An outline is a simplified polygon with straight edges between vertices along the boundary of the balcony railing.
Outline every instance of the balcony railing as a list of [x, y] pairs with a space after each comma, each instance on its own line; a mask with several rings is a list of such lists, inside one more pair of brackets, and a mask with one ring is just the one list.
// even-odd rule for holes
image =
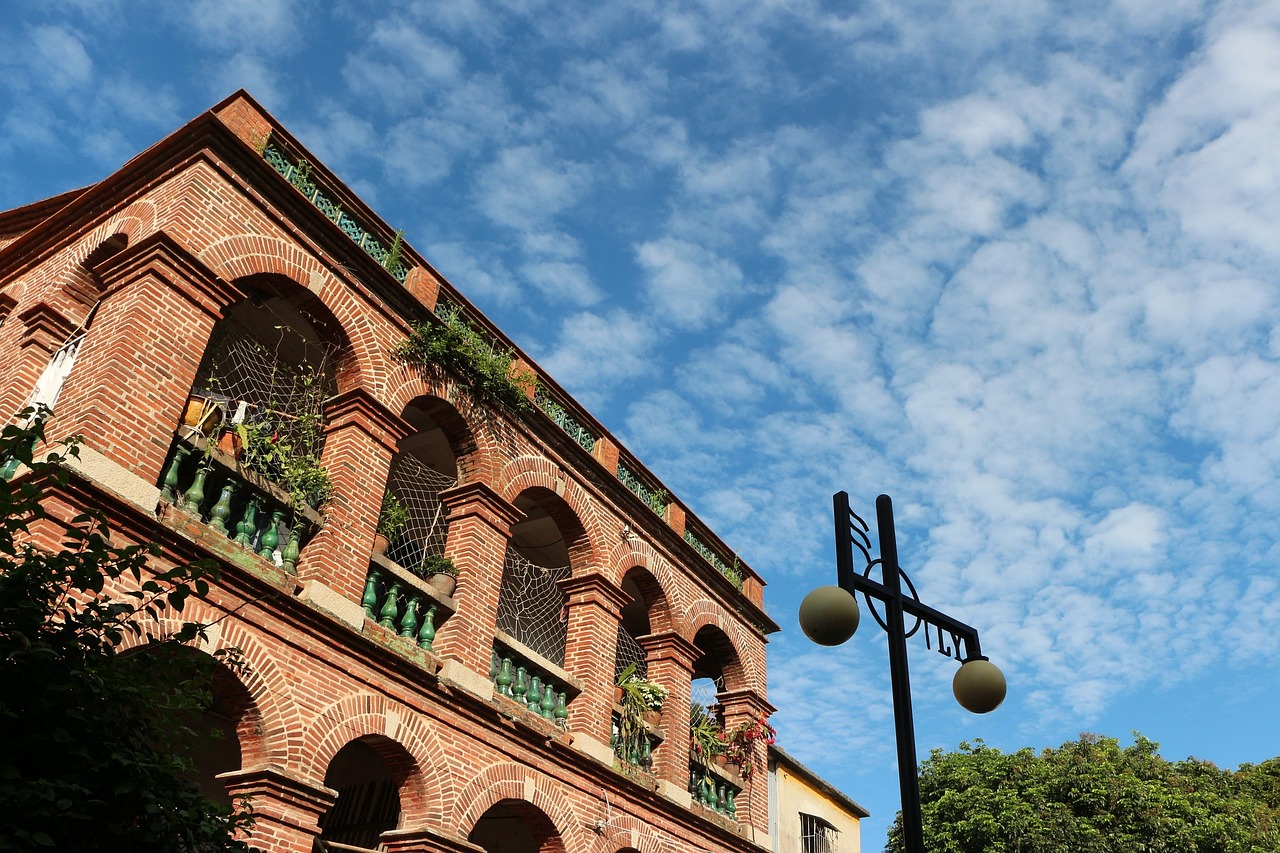
[[319, 514], [309, 507], [292, 507], [288, 494], [259, 475], [247, 470], [196, 434], [175, 438], [160, 485], [162, 499], [193, 515], [244, 548], [270, 560], [293, 574], [301, 551], [323, 522]]
[[618, 480], [648, 505], [654, 512], [660, 516], [664, 514], [670, 496], [665, 490], [651, 488], [646, 484], [624, 463], [619, 462], [617, 473]]
[[708, 546], [690, 530], [685, 530], [684, 539], [705, 559], [715, 568], [732, 582], [737, 588], [741, 589], [743, 584], [742, 574], [737, 569], [728, 565]]
[[742, 788], [734, 782], [730, 780], [716, 767], [706, 767], [692, 760], [689, 766], [689, 791], [693, 798], [694, 803], [732, 820], [737, 820], [736, 798], [742, 793]]
[[267, 163], [283, 176], [329, 219], [335, 223], [356, 244], [402, 283], [406, 282], [408, 271], [407, 265], [399, 262], [397, 246], [385, 247], [374, 235], [363, 228], [357, 221], [342, 210], [339, 204], [327, 196], [311, 179], [310, 169], [305, 162], [293, 162], [280, 149], [268, 144], [263, 151], [263, 156]]
[[371, 556], [371, 563], [362, 599], [362, 605], [367, 618], [411, 641], [428, 652], [434, 652], [433, 644], [437, 631], [454, 611], [452, 601], [434, 590], [424, 581], [381, 555], [376, 554]]
[[593, 450], [597, 440], [596, 436], [572, 416], [566, 409], [545, 393], [538, 393], [536, 400], [538, 407], [563, 431], [582, 447], [589, 452]]
[[653, 753], [661, 744], [663, 739], [661, 733], [651, 728], [646, 723], [643, 736], [635, 739], [624, 739], [621, 735], [621, 713], [615, 710], [612, 717], [612, 723], [610, 743], [615, 756], [625, 764], [650, 773], [653, 765]]
[[580, 691], [580, 685], [571, 683], [567, 674], [509, 636], [500, 633], [495, 639], [491, 659], [490, 678], [498, 694], [507, 697], [528, 710], [564, 728], [568, 715], [568, 705]]

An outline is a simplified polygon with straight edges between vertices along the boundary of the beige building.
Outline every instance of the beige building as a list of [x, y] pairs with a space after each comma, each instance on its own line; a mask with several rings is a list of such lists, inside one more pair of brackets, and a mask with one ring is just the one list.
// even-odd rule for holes
[[860, 820], [870, 815], [864, 808], [780, 748], [769, 746], [769, 825], [772, 850], [776, 853], [860, 853]]

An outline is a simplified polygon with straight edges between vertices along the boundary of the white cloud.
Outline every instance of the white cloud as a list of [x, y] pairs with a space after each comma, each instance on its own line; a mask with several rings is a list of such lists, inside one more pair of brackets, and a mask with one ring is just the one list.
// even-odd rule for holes
[[503, 150], [494, 162], [481, 171], [476, 180], [477, 200], [482, 210], [497, 224], [516, 229], [531, 228], [551, 220], [578, 201], [590, 186], [591, 172], [587, 166], [561, 158], [545, 146], [520, 146]]
[[637, 260], [646, 272], [646, 288], [651, 306], [659, 316], [680, 327], [701, 328], [720, 320], [722, 306], [743, 289], [743, 275], [737, 264], [702, 246], [683, 240], [668, 237], [640, 244], [636, 249]]
[[94, 70], [94, 64], [85, 47], [81, 35], [66, 27], [36, 26], [30, 33], [32, 52], [30, 56], [29, 70], [34, 77], [59, 93], [66, 94], [82, 88], [90, 84]]
[[561, 326], [556, 346], [540, 362], [561, 384], [573, 389], [600, 389], [595, 393], [618, 393], [612, 385], [654, 372], [654, 367], [648, 356], [655, 339], [653, 330], [644, 319], [615, 309], [607, 314], [583, 312], [566, 317]]

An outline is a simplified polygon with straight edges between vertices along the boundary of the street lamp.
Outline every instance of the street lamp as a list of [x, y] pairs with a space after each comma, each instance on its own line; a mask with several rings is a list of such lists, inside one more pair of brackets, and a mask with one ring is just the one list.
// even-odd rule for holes
[[[914, 731], [911, 705], [906, 640], [923, 628], [927, 648], [933, 648], [931, 632], [936, 632], [937, 652], [962, 662], [953, 680], [953, 693], [960, 704], [973, 713], [987, 713], [1000, 705], [1006, 694], [1005, 676], [981, 652], [977, 630], [921, 603], [912, 582], [899, 566], [891, 499], [881, 494], [876, 501], [880, 559], [871, 559], [867, 523], [849, 509], [848, 493], [841, 491], [834, 496], [838, 586], [823, 586], [809, 593], [800, 606], [799, 621], [808, 638], [821, 645], [836, 646], [851, 638], [860, 622], [856, 593], [861, 593], [874, 619], [887, 632], [902, 806], [902, 830], [905, 853], [924, 853]], [[866, 563], [861, 574], [854, 571], [853, 548], [859, 549]], [[879, 564], [883, 582], [870, 579], [871, 569]], [[872, 599], [883, 602], [885, 612], [882, 618]], [[914, 617], [915, 623], [907, 630], [906, 617]]]

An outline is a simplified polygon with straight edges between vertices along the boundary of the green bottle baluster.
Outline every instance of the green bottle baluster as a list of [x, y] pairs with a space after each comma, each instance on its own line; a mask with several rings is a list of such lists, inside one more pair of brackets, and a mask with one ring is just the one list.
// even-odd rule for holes
[[553, 713], [554, 720], [559, 724], [563, 726], [567, 720], [568, 715], [567, 702], [567, 693], [563, 691], [557, 695], [557, 702], [554, 708]]
[[291, 574], [295, 573], [297, 563], [300, 553], [300, 540], [302, 533], [302, 523], [295, 518], [287, 540], [281, 551], [282, 564], [285, 571]]
[[228, 479], [222, 488], [219, 498], [210, 511], [209, 527], [225, 534], [229, 531], [225, 523], [231, 514], [231, 502], [236, 486], [235, 480]]
[[190, 453], [190, 449], [187, 445], [179, 443], [175, 446], [173, 458], [165, 473], [162, 485], [162, 500], [171, 504], [175, 503], [177, 499], [180, 470], [185, 460]]
[[721, 814], [727, 814], [726, 789], [725, 783], [721, 783], [718, 787], [716, 804], [715, 807], [717, 812]]
[[271, 513], [271, 518], [262, 534], [260, 540], [259, 555], [274, 560], [274, 553], [279, 543], [279, 525], [283, 516], [283, 510], [276, 510]]
[[527, 706], [529, 710], [539, 714], [541, 713], [541, 700], [543, 692], [543, 687], [540, 676], [534, 675], [532, 679], [532, 683], [526, 698], [527, 702]]
[[378, 570], [371, 569], [368, 576], [362, 599], [362, 604], [366, 617], [371, 620], [376, 619], [374, 610], [377, 604], [377, 589], [380, 579]]
[[398, 600], [400, 588], [400, 582], [397, 580], [393, 580], [388, 591], [380, 614], [379, 625], [390, 630], [394, 630], [395, 619], [398, 612]]
[[418, 634], [418, 645], [426, 651], [433, 651], [433, 643], [436, 632], [434, 624], [434, 620], [438, 607], [435, 603], [431, 603], [428, 607], [423, 617], [421, 628]]
[[237, 532], [234, 541], [244, 547], [252, 547], [253, 537], [256, 532], [257, 523], [256, 519], [260, 498], [257, 494], [253, 494], [246, 503], [242, 517], [236, 528]]
[[205, 482], [210, 470], [207, 465], [200, 465], [197, 470], [193, 483], [185, 492], [182, 499], [181, 508], [188, 512], [199, 515], [201, 505], [205, 498]]
[[541, 702], [541, 716], [545, 719], [549, 720], [553, 719], [556, 700], [556, 694], [553, 685], [549, 682], [544, 685], [544, 690]]
[[529, 688], [527, 670], [523, 665], [516, 668], [515, 679], [513, 686], [513, 697], [518, 703], [525, 704], [526, 700], [526, 696]]
[[500, 664], [498, 653], [497, 653], [496, 649], [491, 652], [491, 663], [489, 675], [491, 682], [496, 683], [496, 679], [499, 672]]
[[513, 681], [512, 668], [512, 662], [510, 658], [502, 658], [501, 667], [497, 680], [497, 686], [498, 692], [502, 695], [512, 697], [512, 685]]
[[733, 789], [729, 787], [726, 797], [726, 814], [732, 819], [736, 820], [736, 812], [735, 793]]
[[400, 636], [407, 638], [412, 638], [416, 635], [418, 617], [417, 612], [417, 608], [419, 604], [419, 600], [417, 595], [410, 595], [407, 600], [404, 614], [400, 621]]

